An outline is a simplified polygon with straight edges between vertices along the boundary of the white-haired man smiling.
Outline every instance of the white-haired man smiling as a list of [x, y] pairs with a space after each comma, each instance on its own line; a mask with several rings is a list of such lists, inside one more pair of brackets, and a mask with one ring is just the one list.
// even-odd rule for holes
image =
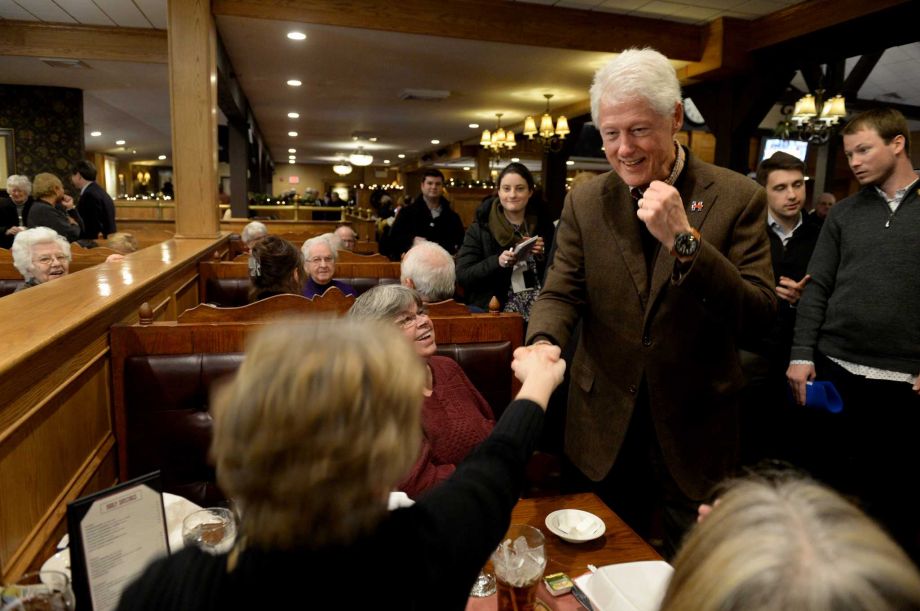
[[743, 381], [736, 347], [740, 335], [769, 325], [775, 306], [769, 244], [765, 230], [765, 195], [763, 189], [745, 176], [702, 162], [674, 140], [684, 121], [681, 90], [672, 64], [656, 50], [625, 50], [597, 72], [591, 90], [592, 117], [602, 136], [605, 154], [613, 169], [570, 191], [558, 227], [556, 253], [542, 292], [532, 309], [527, 343], [565, 346], [579, 317], [583, 322], [581, 338], [573, 360], [564, 450], [575, 467], [570, 478], [586, 477], [603, 497], [638, 533], [648, 536], [653, 514], [660, 512], [665, 529], [665, 553], [671, 553], [684, 530], [696, 519], [696, 502], [736, 466], [738, 450], [738, 393]]

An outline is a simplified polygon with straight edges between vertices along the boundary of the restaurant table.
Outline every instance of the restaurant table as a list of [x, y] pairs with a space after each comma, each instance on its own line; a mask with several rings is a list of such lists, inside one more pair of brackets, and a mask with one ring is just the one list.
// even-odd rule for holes
[[[545, 536], [545, 551], [547, 559], [545, 575], [560, 572], [566, 573], [572, 580], [588, 571], [588, 563], [599, 567], [611, 564], [662, 559], [660, 555], [640, 537], [592, 492], [561, 496], [521, 499], [513, 509], [511, 524], [526, 524], [539, 528]], [[568, 543], [549, 531], [545, 524], [546, 515], [560, 509], [579, 509], [593, 513], [602, 519], [606, 528], [604, 535], [592, 541], [581, 543]], [[584, 609], [571, 594], [553, 597], [541, 582], [538, 597], [550, 610], [563, 611]], [[497, 596], [493, 595], [485, 598], [470, 598], [466, 611], [491, 611], [497, 609]]]

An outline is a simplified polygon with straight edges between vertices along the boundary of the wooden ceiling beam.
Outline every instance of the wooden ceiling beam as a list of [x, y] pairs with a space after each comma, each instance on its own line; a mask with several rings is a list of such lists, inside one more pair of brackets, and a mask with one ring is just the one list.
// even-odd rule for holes
[[401, 0], [397, 2], [382, 2], [374, 0], [212, 0], [213, 15], [288, 21], [484, 41], [599, 52], [618, 52], [631, 47], [653, 46], [672, 60], [699, 61], [702, 56], [704, 27], [661, 20], [594, 11], [487, 0]]
[[0, 55], [71, 59], [92, 60], [123, 61], [166, 64], [168, 60], [167, 30], [97, 26], [65, 25], [3, 20], [0, 24]]
[[783, 43], [793, 39], [812, 34], [824, 29], [862, 18], [887, 9], [911, 4], [913, 0], [874, 0], [870, 2], [863, 0], [809, 0], [766, 15], [752, 22], [747, 47], [751, 51]]

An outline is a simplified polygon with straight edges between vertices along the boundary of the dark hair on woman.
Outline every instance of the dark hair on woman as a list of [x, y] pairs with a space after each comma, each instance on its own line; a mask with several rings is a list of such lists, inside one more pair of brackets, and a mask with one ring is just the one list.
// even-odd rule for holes
[[303, 260], [300, 250], [288, 241], [273, 235], [268, 235], [255, 243], [252, 247], [249, 264], [251, 286], [249, 292], [249, 301], [254, 302], [272, 295], [284, 293], [302, 294], [302, 280], [306, 273], [302, 270]]
[[497, 185], [500, 186], [503, 178], [508, 174], [517, 174], [523, 178], [531, 191], [535, 191], [535, 182], [532, 174], [526, 166], [517, 162], [512, 162], [505, 167], [500, 173], [497, 181]]

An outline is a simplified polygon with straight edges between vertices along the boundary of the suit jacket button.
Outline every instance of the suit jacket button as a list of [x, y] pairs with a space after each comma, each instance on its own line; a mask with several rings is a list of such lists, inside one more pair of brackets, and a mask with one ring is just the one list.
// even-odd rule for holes
[[637, 386], [633, 384], [630, 384], [628, 388], [628, 392], [631, 394], [635, 394], [637, 391]]
[[643, 346], [647, 347], [651, 346], [652, 341], [651, 341], [650, 337], [646, 336], [644, 336], [642, 340]]

